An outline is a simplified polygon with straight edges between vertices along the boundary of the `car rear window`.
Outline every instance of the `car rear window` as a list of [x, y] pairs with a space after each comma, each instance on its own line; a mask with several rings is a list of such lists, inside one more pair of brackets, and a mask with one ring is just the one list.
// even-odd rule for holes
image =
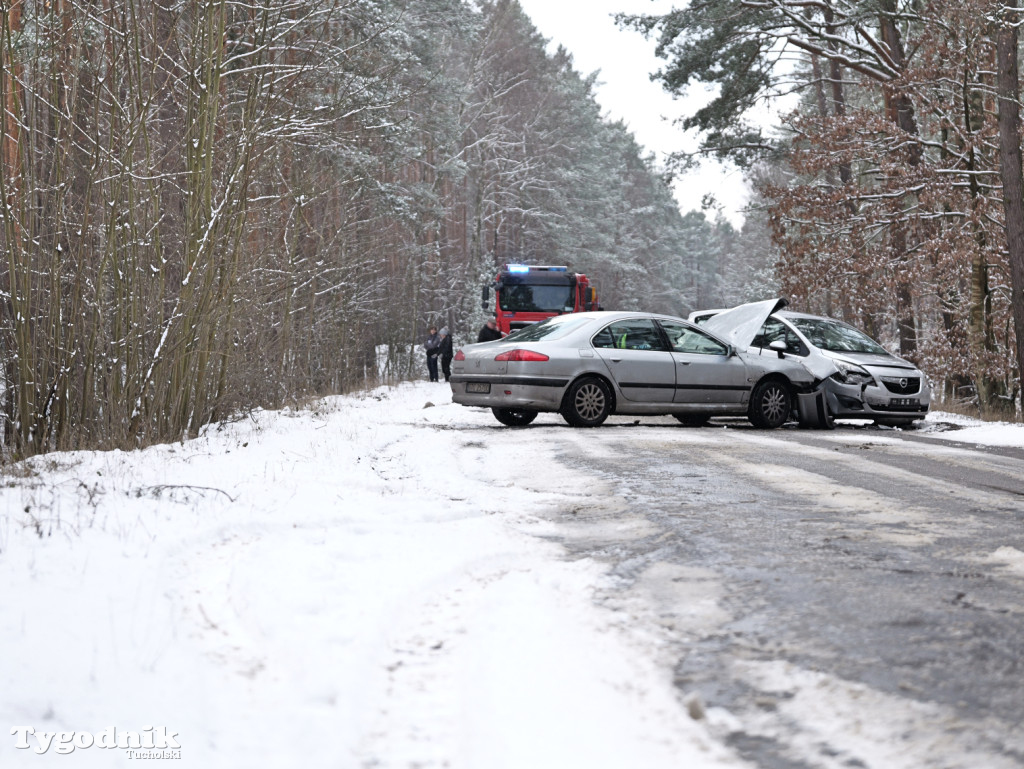
[[584, 324], [592, 321], [593, 319], [569, 315], [552, 318], [523, 328], [505, 337], [505, 340], [513, 340], [519, 342], [531, 342], [543, 340], [552, 340], [560, 338], [570, 333]]

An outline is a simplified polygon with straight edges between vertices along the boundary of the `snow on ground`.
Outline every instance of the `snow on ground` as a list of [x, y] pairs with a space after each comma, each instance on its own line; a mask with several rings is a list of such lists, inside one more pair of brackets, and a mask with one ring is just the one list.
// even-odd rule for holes
[[[212, 428], [197, 440], [134, 452], [85, 452], [47, 455], [6, 469], [0, 494], [0, 721], [12, 731], [0, 735], [0, 766], [119, 766], [137, 756], [125, 748], [99, 748], [133, 732], [191, 767], [589, 767], [742, 767], [689, 716], [657, 655], [658, 639], [591, 599], [610, 580], [600, 564], [569, 559], [543, 536], [548, 526], [539, 512], [599, 502], [593, 479], [555, 474], [555, 448], [530, 441], [529, 432], [501, 429], [489, 412], [452, 405], [446, 385], [421, 383], [355, 397], [329, 399], [308, 410], [257, 413], [245, 420]], [[502, 431], [501, 451], [489, 451], [488, 434]]]
[[[304, 410], [255, 413], [242, 421], [213, 427], [197, 440], [134, 452], [84, 452], [47, 455], [4, 469], [0, 499], [0, 723], [0, 766], [109, 767], [157, 753], [105, 746], [141, 735], [142, 746], [195, 767], [446, 767], [466, 769], [734, 768], [747, 766], [711, 735], [716, 716], [694, 721], [673, 681], [663, 639], [640, 613], [593, 600], [614, 584], [600, 563], [564, 558], [546, 513], [607, 505], [607, 492], [597, 479], [558, 473], [558, 452], [593, 438], [593, 431], [559, 431], [558, 443], [536, 441], [529, 430], [502, 429], [487, 411], [453, 406], [446, 385], [421, 383], [324, 401]], [[1024, 446], [1024, 427], [973, 424], [947, 433], [935, 426], [950, 419], [932, 416], [921, 431], [933, 438]], [[696, 578], [692, 603], [712, 622], [715, 610]], [[1022, 554], [1010, 548], [993, 556], [1004, 568], [1020, 569]]]
[[1024, 447], [1024, 425], [1002, 422], [986, 422], [952, 413], [932, 412], [922, 424], [918, 431], [929, 436], [959, 442], [993, 446], [1016, 447]]

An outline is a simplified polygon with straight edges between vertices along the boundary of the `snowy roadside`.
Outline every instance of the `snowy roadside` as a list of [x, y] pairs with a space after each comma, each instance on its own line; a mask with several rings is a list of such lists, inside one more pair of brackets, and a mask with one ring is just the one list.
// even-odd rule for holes
[[[0, 766], [116, 766], [154, 753], [99, 747], [132, 731], [190, 766], [423, 767], [589, 767], [740, 767], [746, 765], [708, 736], [705, 723], [691, 720], [658, 657], [658, 639], [629, 617], [599, 606], [591, 599], [610, 579], [597, 562], [565, 560], [559, 547], [545, 541], [543, 511], [599, 503], [602, 492], [592, 479], [557, 474], [556, 447], [499, 427], [488, 412], [452, 405], [446, 386], [420, 383], [358, 397], [329, 399], [315, 409], [268, 413], [210, 430], [198, 440], [140, 451], [48, 455], [5, 471], [0, 498], [0, 723], [5, 723]], [[41, 754], [40, 733], [58, 733]], [[584, 439], [583, 431], [566, 431], [565, 442]]]
[[1024, 448], [1024, 425], [1004, 422], [986, 422], [956, 414], [944, 412], [931, 412], [916, 431], [931, 438], [982, 445]]

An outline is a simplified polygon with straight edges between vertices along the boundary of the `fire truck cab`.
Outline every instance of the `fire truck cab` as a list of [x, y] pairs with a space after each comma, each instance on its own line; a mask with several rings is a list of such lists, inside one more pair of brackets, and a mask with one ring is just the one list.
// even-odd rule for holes
[[493, 284], [484, 287], [482, 294], [482, 307], [488, 310], [491, 288], [495, 290], [495, 314], [499, 331], [505, 334], [560, 314], [602, 309], [598, 303], [597, 293], [585, 274], [569, 273], [567, 266], [536, 266], [520, 264], [506, 264], [499, 272]]

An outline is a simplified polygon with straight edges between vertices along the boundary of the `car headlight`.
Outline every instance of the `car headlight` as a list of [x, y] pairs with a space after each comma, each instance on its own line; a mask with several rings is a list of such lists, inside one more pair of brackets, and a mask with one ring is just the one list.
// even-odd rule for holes
[[865, 369], [857, 365], [841, 361], [834, 361], [838, 371], [832, 375], [832, 378], [843, 384], [852, 385], [864, 385], [874, 383], [874, 378]]

